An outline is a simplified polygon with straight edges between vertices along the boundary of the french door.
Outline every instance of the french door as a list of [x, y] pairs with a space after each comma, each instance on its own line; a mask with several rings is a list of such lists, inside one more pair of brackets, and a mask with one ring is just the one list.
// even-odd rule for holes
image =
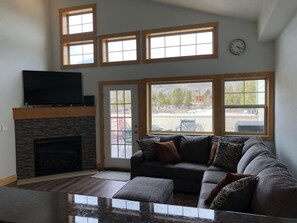
[[107, 85], [103, 86], [103, 101], [104, 109], [103, 107], [104, 116], [104, 160], [105, 168], [109, 168], [130, 169], [130, 159], [132, 155], [138, 148], [136, 141], [138, 138], [138, 89], [136, 83], [131, 85]]

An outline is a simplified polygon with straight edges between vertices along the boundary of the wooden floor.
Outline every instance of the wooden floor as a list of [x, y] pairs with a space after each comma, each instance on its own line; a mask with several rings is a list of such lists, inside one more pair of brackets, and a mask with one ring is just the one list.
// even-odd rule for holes
[[47, 181], [36, 183], [21, 185], [16, 185], [16, 183], [7, 186], [33, 190], [46, 191], [60, 192], [76, 194], [85, 195], [96, 196], [108, 198], [112, 198], [113, 195], [124, 186], [128, 182], [120, 181], [104, 180], [91, 177], [93, 175], [84, 175], [86, 176], [81, 176], [56, 180]]
[[[61, 179], [57, 180], [53, 180], [36, 183], [26, 184], [22, 185], [18, 185], [15, 183], [6, 186], [13, 187], [34, 190], [42, 191], [61, 192], [65, 193], [85, 195], [102, 197], [107, 198], [112, 198], [112, 196], [124, 186], [127, 182], [122, 181], [104, 180], [91, 177], [93, 175], [84, 175], [86, 176], [81, 176]], [[174, 193], [174, 204], [177, 205], [196, 207], [198, 202], [198, 195], [178, 193]]]

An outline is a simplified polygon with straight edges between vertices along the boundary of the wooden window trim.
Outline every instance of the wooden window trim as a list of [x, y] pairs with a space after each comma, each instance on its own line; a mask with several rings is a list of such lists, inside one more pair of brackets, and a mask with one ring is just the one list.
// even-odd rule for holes
[[[72, 37], [72, 38], [84, 36], [93, 36], [97, 34], [96, 29], [97, 26], [96, 21], [96, 4], [87, 4], [89, 5], [84, 5], [71, 7], [59, 9], [59, 13], [60, 31], [60, 38], [67, 38]], [[68, 16], [71, 15], [79, 15], [88, 13], [91, 12], [93, 13], [93, 31], [91, 32], [78, 33], [72, 34], [68, 34]], [[66, 34], [63, 34], [65, 29], [67, 29]]]
[[[130, 32], [120, 33], [115, 34], [101, 35], [98, 37], [99, 41], [100, 51], [99, 58], [100, 62], [100, 66], [106, 66], [123, 65], [136, 64], [140, 64], [140, 34], [139, 30], [134, 32]], [[116, 41], [129, 40], [133, 40], [135, 39], [136, 41], [136, 54], [137, 58], [136, 60], [122, 61], [110, 62], [106, 61], [107, 53], [107, 43], [109, 42]]]
[[[65, 40], [61, 40], [60, 47], [60, 51], [61, 59], [60, 64], [61, 62], [61, 68], [64, 69], [81, 68], [96, 67], [97, 65], [97, 56], [98, 58], [97, 51], [97, 39], [96, 37], [92, 37], [86, 38], [82, 37], [80, 38], [72, 38]], [[73, 45], [75, 44], [80, 45], [85, 43], [83, 42], [89, 42], [87, 41], [92, 41], [94, 45], [94, 61], [93, 63], [83, 64], [69, 64], [69, 52], [68, 54], [69, 49], [69, 45]], [[65, 54], [65, 50], [67, 50], [67, 54]]]
[[263, 73], [240, 74], [225, 75], [221, 80], [222, 86], [224, 83], [224, 81], [230, 81], [251, 80], [255, 80], [264, 79], [266, 84], [266, 96], [265, 105], [251, 105], [235, 106], [233, 107], [258, 108], [265, 108], [265, 129], [263, 134], [253, 133], [249, 133], [245, 134], [237, 132], [225, 132], [225, 108], [233, 106], [224, 106], [224, 94], [222, 90], [222, 109], [221, 114], [223, 114], [222, 122], [223, 124], [220, 130], [221, 134], [228, 136], [246, 136], [244, 135], [258, 136], [262, 137], [264, 140], [273, 141], [274, 137], [274, 81], [274, 72], [261, 72]]
[[[97, 39], [96, 34], [97, 36], [96, 26], [97, 28], [96, 19], [96, 4], [89, 4], [59, 9], [60, 34], [60, 63], [61, 69], [84, 68], [92, 67], [96, 67], [98, 58], [97, 54]], [[70, 43], [82, 44], [86, 41], [92, 41], [94, 45], [93, 54], [94, 52], [94, 62], [86, 64], [69, 64], [69, 53], [67, 48]], [[72, 34], [68, 34], [68, 15], [79, 15], [91, 12], [93, 13], [93, 32], [85, 32]], [[65, 33], [65, 28], [67, 30]]]
[[[143, 63], [164, 62], [177, 61], [188, 60], [207, 59], [211, 59], [218, 58], [218, 22], [211, 22], [213, 23], [209, 23], [193, 25], [181, 26], [165, 28], [146, 30], [142, 31], [142, 55]], [[150, 48], [148, 39], [152, 36], [154, 37], [170, 35], [175, 34], [182, 34], [193, 33], [204, 32], [206, 31], [212, 31], [213, 33], [213, 54], [207, 55], [182, 56], [176, 57], [164, 58], [160, 58], [152, 59], [148, 58]]]
[[[150, 99], [150, 84], [161, 83], [176, 83], [180, 82], [209, 81], [213, 81], [213, 133], [193, 133], [190, 135], [207, 135], [211, 134], [223, 136], [259, 136], [263, 138], [263, 140], [272, 141], [274, 140], [274, 72], [260, 72], [256, 73], [228, 74], [213, 75], [209, 75], [205, 76], [201, 75], [197, 76], [181, 77], [174, 77], [174, 82], [172, 77], [168, 78], [164, 78], [144, 79], [143, 82], [145, 83], [146, 89], [145, 95], [146, 107], [144, 110], [146, 119], [146, 133], [165, 134], [175, 134], [170, 132], [154, 132], [150, 131], [151, 122]], [[224, 80], [254, 80], [256, 79], [265, 79], [266, 81], [267, 100], [266, 107], [267, 105], [266, 118], [266, 131], [264, 134], [240, 133], [231, 133], [225, 132], [225, 124], [224, 101]]]

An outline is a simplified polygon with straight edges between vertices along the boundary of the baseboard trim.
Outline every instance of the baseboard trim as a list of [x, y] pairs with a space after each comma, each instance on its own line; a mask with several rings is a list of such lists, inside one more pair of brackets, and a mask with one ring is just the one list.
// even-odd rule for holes
[[17, 176], [15, 175], [14, 175], [1, 179], [0, 180], [0, 186], [4, 186], [15, 182], [17, 181]]

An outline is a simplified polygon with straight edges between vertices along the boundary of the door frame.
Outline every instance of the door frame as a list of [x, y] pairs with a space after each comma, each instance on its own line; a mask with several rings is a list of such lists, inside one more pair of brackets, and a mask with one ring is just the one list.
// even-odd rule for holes
[[115, 80], [113, 81], [100, 81], [98, 82], [99, 90], [99, 128], [100, 144], [99, 142], [100, 148], [100, 163], [96, 165], [98, 170], [103, 170], [105, 167], [105, 155], [104, 128], [104, 91], [103, 93], [104, 86], [117, 85], [137, 85], [138, 95], [138, 127], [139, 137], [142, 138], [145, 134], [147, 132], [146, 113], [146, 94], [147, 96], [145, 82], [141, 80]]

